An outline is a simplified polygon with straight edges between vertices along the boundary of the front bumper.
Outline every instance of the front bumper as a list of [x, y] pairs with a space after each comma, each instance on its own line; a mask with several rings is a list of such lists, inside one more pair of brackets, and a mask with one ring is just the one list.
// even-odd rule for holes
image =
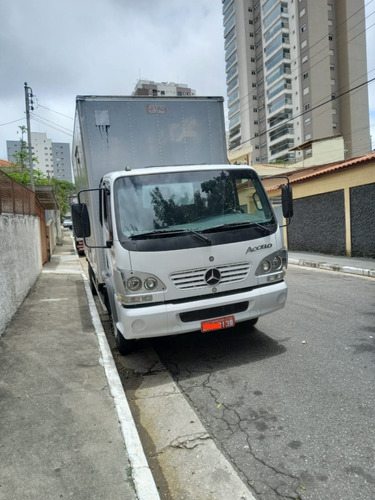
[[[126, 339], [133, 339], [148, 338], [180, 334], [202, 329], [200, 320], [182, 321], [180, 315], [184, 313], [192, 313], [213, 308], [217, 311], [221, 307], [234, 306], [239, 303], [248, 302], [247, 309], [234, 314], [236, 323], [259, 317], [271, 313], [284, 307], [287, 296], [287, 284], [284, 281], [258, 288], [253, 290], [220, 297], [212, 297], [195, 301], [161, 304], [155, 306], [126, 308], [117, 302], [116, 306], [119, 320], [116, 326]], [[205, 319], [215, 319], [216, 316]]]

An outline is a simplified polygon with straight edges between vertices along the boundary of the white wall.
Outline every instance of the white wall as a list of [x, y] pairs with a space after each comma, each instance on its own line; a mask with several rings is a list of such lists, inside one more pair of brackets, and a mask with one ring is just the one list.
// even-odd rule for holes
[[30, 289], [34, 284], [40, 273], [42, 268], [42, 262], [40, 240], [40, 222], [39, 218], [35, 216], [7, 215], [0, 215], [0, 337], [7, 325], [26, 297]]

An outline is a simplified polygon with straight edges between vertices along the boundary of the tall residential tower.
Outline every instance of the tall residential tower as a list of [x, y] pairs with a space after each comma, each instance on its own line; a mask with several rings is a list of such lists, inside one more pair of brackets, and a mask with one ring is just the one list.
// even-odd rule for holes
[[225, 47], [229, 128], [229, 152], [244, 148], [252, 149], [252, 163], [261, 163], [297, 161], [310, 152], [309, 145], [314, 140], [342, 136], [346, 158], [363, 155], [371, 151], [370, 139], [367, 76], [364, 0], [222, 0]]

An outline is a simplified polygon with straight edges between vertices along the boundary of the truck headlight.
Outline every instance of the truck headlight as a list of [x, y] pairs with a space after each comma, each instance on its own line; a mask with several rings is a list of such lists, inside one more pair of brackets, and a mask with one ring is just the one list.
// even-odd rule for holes
[[160, 292], [164, 292], [167, 288], [162, 281], [156, 276], [150, 273], [141, 272], [135, 270], [128, 273], [124, 270], [114, 268], [113, 276], [114, 278], [114, 286], [117, 299], [122, 305], [128, 305], [142, 303], [151, 303], [158, 299], [159, 302], [164, 299]]
[[287, 252], [285, 248], [266, 256], [258, 265], [256, 271], [256, 276], [268, 275], [276, 273], [273, 278], [267, 281], [272, 281], [282, 279], [284, 274], [287, 267]]
[[[129, 277], [126, 276], [125, 272], [122, 273], [123, 283], [128, 293], [132, 294], [136, 293], [139, 294], [164, 291], [166, 288], [163, 282], [159, 278], [152, 274], [143, 272], [133, 271]], [[124, 289], [122, 294], [126, 293]], [[121, 287], [118, 287], [119, 292]]]
[[132, 291], [137, 291], [141, 288], [142, 284], [142, 283], [141, 279], [136, 276], [133, 276], [127, 280], [127, 288]]
[[156, 289], [157, 287], [157, 280], [153, 277], [148, 277], [144, 282], [144, 286], [146, 290], [151, 291]]
[[271, 263], [267, 260], [263, 260], [261, 263], [261, 267], [264, 273], [268, 273], [270, 271], [271, 267]]
[[274, 256], [274, 258], [272, 260], [272, 270], [275, 271], [276, 271], [282, 268], [282, 259], [278, 256]]

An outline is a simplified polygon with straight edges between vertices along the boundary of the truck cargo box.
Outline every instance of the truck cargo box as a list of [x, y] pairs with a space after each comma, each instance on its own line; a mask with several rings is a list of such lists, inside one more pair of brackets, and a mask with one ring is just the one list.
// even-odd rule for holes
[[114, 96], [77, 96], [73, 153], [74, 172], [76, 185], [79, 189], [98, 187], [101, 177], [108, 172], [123, 170], [128, 166], [132, 169], [150, 166], [199, 164], [219, 164], [228, 163], [226, 149], [225, 127], [222, 97], [164, 97]]

